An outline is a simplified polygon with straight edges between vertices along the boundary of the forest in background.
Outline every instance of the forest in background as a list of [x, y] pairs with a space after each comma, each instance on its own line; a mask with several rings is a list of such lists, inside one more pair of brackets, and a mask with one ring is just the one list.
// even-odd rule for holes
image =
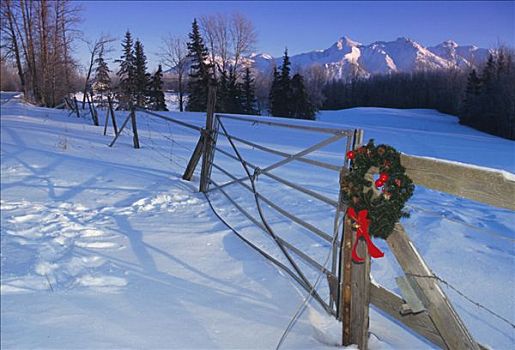
[[[51, 107], [58, 105], [67, 94], [83, 91], [102, 100], [105, 95], [110, 94], [128, 102], [127, 94], [137, 94], [129, 99], [153, 109], [164, 109], [162, 90], [172, 90], [179, 94], [179, 110], [204, 111], [208, 83], [217, 85], [217, 111], [226, 113], [265, 114], [294, 118], [313, 119], [318, 109], [341, 109], [359, 107], [426, 108], [458, 116], [462, 124], [509, 139], [515, 139], [515, 87], [514, 54], [510, 48], [498, 48], [488, 61], [468, 71], [457, 69], [376, 75], [366, 78], [351, 78], [346, 80], [328, 81], [321, 65], [300, 69], [290, 66], [287, 50], [281, 66], [261, 72], [246, 68], [245, 59], [253, 50], [257, 40], [257, 34], [252, 22], [240, 14], [204, 16], [194, 23], [188, 38], [169, 36], [164, 39], [161, 51], [161, 62], [166, 71], [159, 69], [152, 74], [148, 72], [142, 43], [138, 42], [139, 53], [129, 51], [113, 62], [121, 66], [111, 71], [105, 58], [112, 50], [113, 37], [103, 36], [94, 40], [85, 38], [78, 28], [80, 9], [70, 0], [44, 1], [18, 1], [6, 0], [1, 2], [2, 38], [2, 54], [0, 58], [1, 90], [22, 90], [27, 100], [39, 105]], [[73, 43], [78, 40], [86, 41], [91, 55], [88, 62], [81, 64], [73, 55]], [[136, 63], [138, 55], [138, 78], [131, 75]]]

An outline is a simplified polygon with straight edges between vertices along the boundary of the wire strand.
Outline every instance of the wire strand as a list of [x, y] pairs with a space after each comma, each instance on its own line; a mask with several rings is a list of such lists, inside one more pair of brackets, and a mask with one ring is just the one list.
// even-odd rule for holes
[[445, 280], [438, 276], [432, 272], [432, 275], [423, 275], [411, 273], [406, 273], [407, 276], [416, 277], [421, 278], [434, 279], [442, 283], [454, 291], [463, 298], [473, 304], [482, 309], [486, 311], [495, 317], [501, 320], [509, 325], [513, 328], [515, 328], [515, 325], [504, 317], [500, 315], [494, 311], [479, 303], [473, 300], [451, 284]]

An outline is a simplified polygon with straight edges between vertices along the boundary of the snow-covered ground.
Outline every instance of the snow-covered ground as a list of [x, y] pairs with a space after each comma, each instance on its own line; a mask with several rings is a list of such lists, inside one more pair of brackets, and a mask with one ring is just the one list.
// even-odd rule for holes
[[[305, 294], [286, 276], [243, 243], [216, 218], [203, 195], [198, 193], [198, 175], [191, 183], [179, 179], [199, 135], [189, 130], [143, 115], [138, 116], [142, 150], [132, 150], [130, 133], [123, 134], [113, 148], [106, 147], [113, 135], [102, 136], [102, 128], [92, 126], [88, 120], [67, 116], [67, 112], [29, 106], [11, 93], [1, 93], [1, 345], [3, 349], [48, 348], [273, 348]], [[402, 223], [433, 270], [467, 295], [515, 322], [514, 213], [418, 187], [408, 206], [413, 215]], [[433, 111], [365, 108], [321, 113], [318, 125], [330, 123], [332, 127], [364, 127], [366, 137], [392, 145], [402, 152], [459, 161], [515, 173], [515, 143], [490, 136], [458, 125], [456, 119]], [[443, 287], [477, 340], [498, 350], [515, 347], [514, 329], [468, 302], [448, 288]], [[328, 348], [338, 341], [339, 325], [313, 304], [292, 330], [283, 347], [287, 348]], [[261, 175], [257, 182], [258, 190], [316, 226], [331, 232], [334, 213], [329, 207], [287, 190]], [[230, 132], [287, 152], [294, 152], [321, 140], [323, 136], [228, 121], [224, 124]], [[427, 348], [431, 345], [406, 331], [374, 309], [371, 313], [371, 349]], [[337, 175], [292, 163], [273, 172], [333, 198], [338, 187]], [[322, 263], [327, 255], [328, 246], [265, 207], [265, 215], [277, 233], [296, 244]], [[217, 211], [240, 232], [276, 256], [280, 256], [271, 240], [241, 215], [218, 191], [209, 194]], [[386, 252], [385, 258], [373, 262], [374, 280], [398, 293], [394, 277], [402, 274], [383, 242], [377, 242]], [[343, 140], [316, 153], [317, 159], [342, 164]], [[255, 214], [255, 201], [239, 185], [226, 187], [242, 206]], [[242, 156], [262, 167], [279, 159], [241, 146]], [[218, 154], [214, 160], [236, 176], [244, 175], [238, 163]], [[200, 114], [169, 112], [171, 116], [202, 126], [204, 120]], [[219, 136], [219, 146], [230, 152], [228, 141]], [[212, 172], [216, 181], [226, 181], [218, 171]], [[308, 270], [308, 277], [314, 281], [318, 273]], [[319, 291], [323, 296], [328, 292], [323, 284]]]

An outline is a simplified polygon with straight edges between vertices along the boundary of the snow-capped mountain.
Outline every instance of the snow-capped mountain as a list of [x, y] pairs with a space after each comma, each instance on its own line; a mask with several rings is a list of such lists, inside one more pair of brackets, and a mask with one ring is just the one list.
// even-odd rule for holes
[[[341, 79], [356, 76], [366, 77], [375, 74], [386, 74], [394, 72], [411, 72], [419, 70], [431, 70], [455, 68], [462, 69], [480, 64], [486, 60], [491, 50], [470, 46], [460, 46], [453, 41], [446, 41], [434, 47], [426, 47], [408, 38], [399, 38], [393, 42], [378, 41], [371, 44], [365, 45], [346, 37], [342, 37], [330, 47], [324, 50], [316, 50], [291, 56], [292, 68], [297, 71], [316, 65], [323, 67], [328, 78]], [[280, 66], [282, 58], [275, 58], [267, 54], [253, 54], [248, 58], [248, 62], [258, 71], [267, 72], [275, 65]]]

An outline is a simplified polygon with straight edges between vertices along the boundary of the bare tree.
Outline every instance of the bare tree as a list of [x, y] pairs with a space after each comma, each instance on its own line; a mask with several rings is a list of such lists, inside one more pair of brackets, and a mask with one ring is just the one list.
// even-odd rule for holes
[[78, 19], [79, 7], [67, 0], [57, 0], [53, 1], [43, 0], [38, 1], [22, 0], [17, 1], [5, 0], [1, 2], [2, 36], [2, 56], [13, 61], [15, 66], [26, 98], [36, 103], [48, 106], [54, 106], [64, 95], [70, 91], [71, 86], [69, 78], [62, 82], [62, 77], [70, 77], [75, 67], [74, 62], [69, 55], [74, 29]]
[[25, 93], [25, 83], [24, 72], [21, 59], [22, 54], [18, 43], [19, 41], [17, 35], [16, 19], [14, 17], [14, 9], [13, 11], [11, 0], [7, 0], [0, 2], [1, 20], [4, 25], [1, 26], [2, 42], [0, 48], [2, 55], [2, 66], [4, 66], [4, 61], [9, 58], [13, 58], [15, 60], [18, 76], [21, 84], [21, 88]]
[[241, 58], [251, 53], [257, 40], [257, 34], [251, 21], [239, 13], [234, 13], [231, 18], [230, 29], [230, 35], [232, 47], [232, 51], [234, 59], [234, 63], [232, 67], [234, 75], [239, 66]]
[[306, 68], [300, 72], [304, 77], [307, 92], [311, 102], [313, 104], [318, 108], [322, 106], [325, 99], [323, 92], [323, 88], [327, 82], [327, 75], [325, 70], [323, 66], [317, 65], [313, 65]]
[[187, 57], [188, 52], [186, 42], [182, 37], [168, 35], [168, 37], [162, 40], [164, 48], [163, 46], [160, 56], [163, 64], [175, 73], [178, 81], [179, 105], [179, 109], [182, 113], [184, 110], [184, 96], [186, 85], [186, 81], [189, 65], [189, 61]]
[[82, 108], [85, 109], [86, 95], [90, 89], [91, 73], [92, 73], [95, 61], [98, 59], [99, 54], [108, 52], [113, 49], [108, 45], [116, 40], [104, 34], [103, 33], [100, 37], [93, 41], [89, 40], [84, 40], [87, 44], [90, 54], [90, 58], [89, 63], [87, 69], [86, 79], [84, 89], [82, 104]]
[[226, 74], [232, 74], [238, 79], [240, 72], [239, 68], [243, 57], [250, 54], [257, 39], [257, 34], [251, 21], [239, 13], [233, 13], [232, 15], [218, 14], [201, 17], [200, 22], [205, 39], [210, 51], [212, 62], [216, 65], [218, 72]]

